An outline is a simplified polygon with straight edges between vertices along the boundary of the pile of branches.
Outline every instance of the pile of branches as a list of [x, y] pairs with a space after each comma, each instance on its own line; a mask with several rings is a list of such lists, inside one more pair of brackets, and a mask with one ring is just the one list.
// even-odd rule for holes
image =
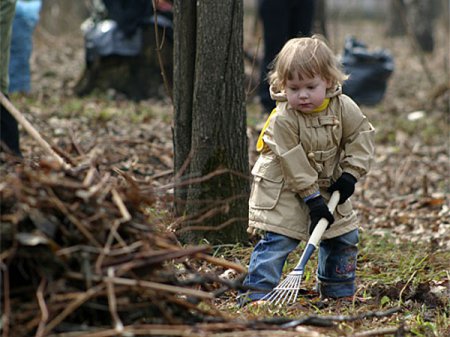
[[[52, 160], [42, 160], [38, 163], [6, 161], [0, 165], [2, 180], [0, 184], [1, 244], [0, 264], [2, 287], [2, 320], [3, 336], [46, 336], [50, 334], [82, 331], [86, 334], [101, 327], [112, 329], [114, 336], [130, 326], [138, 324], [150, 325], [183, 324], [223, 319], [223, 315], [214, 307], [214, 299], [239, 284], [238, 280], [227, 280], [216, 275], [230, 269], [243, 273], [243, 267], [210, 255], [208, 246], [182, 247], [175, 237], [154, 223], [150, 214], [158, 199], [149, 186], [139, 186], [123, 172], [116, 170], [101, 172], [96, 168], [87, 166], [66, 169]], [[200, 272], [202, 263], [214, 268]]]

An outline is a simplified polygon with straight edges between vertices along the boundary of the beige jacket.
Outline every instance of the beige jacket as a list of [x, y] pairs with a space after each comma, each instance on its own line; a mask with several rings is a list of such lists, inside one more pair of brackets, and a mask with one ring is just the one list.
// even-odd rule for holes
[[[277, 101], [277, 110], [271, 117], [263, 138], [265, 144], [260, 156], [252, 169], [253, 181], [249, 204], [249, 226], [251, 231], [256, 229], [278, 233], [300, 240], [308, 240], [309, 209], [302, 199], [320, 189], [321, 194], [327, 202], [330, 196], [326, 190], [344, 171], [350, 173], [358, 179], [367, 173], [371, 165], [374, 152], [374, 136], [375, 130], [356, 104], [347, 96], [341, 93], [341, 88], [337, 87], [326, 95], [330, 98], [329, 106], [321, 112], [303, 113], [292, 109], [288, 104], [284, 92], [271, 92], [272, 98]], [[334, 214], [335, 222], [324, 234], [324, 239], [335, 237], [346, 233], [358, 227], [357, 218], [349, 199], [343, 204], [338, 206]]]

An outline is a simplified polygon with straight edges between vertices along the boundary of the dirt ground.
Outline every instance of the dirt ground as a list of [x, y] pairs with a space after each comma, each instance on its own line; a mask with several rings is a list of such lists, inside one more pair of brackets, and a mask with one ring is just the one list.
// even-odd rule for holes
[[[301, 314], [336, 315], [354, 315], [391, 308], [399, 303], [404, 310], [388, 318], [360, 319], [358, 323], [342, 322], [333, 328], [310, 329], [299, 326], [297, 332], [303, 336], [351, 336], [363, 331], [376, 331], [363, 336], [381, 336], [381, 328], [396, 328], [388, 336], [450, 336], [448, 320], [450, 313], [450, 279], [448, 262], [450, 258], [449, 165], [449, 110], [450, 92], [449, 88], [448, 23], [439, 22], [436, 31], [436, 50], [431, 54], [421, 54], [411, 44], [409, 39], [404, 37], [391, 38], [384, 36], [382, 23], [368, 20], [338, 20], [330, 22], [330, 42], [336, 52], [342, 51], [345, 36], [351, 34], [368, 44], [370, 48], [387, 48], [395, 59], [395, 70], [390, 80], [384, 100], [376, 106], [362, 108], [377, 130], [377, 142], [375, 164], [369, 175], [358, 184], [355, 200], [363, 229], [360, 259], [360, 284], [356, 300], [349, 304], [335, 303], [324, 303], [306, 296], [292, 309], [261, 309], [236, 310], [232, 296], [218, 300], [219, 308], [233, 317], [247, 319], [264, 316], [295, 316]], [[31, 66], [33, 91], [30, 95], [12, 94], [11, 99], [45, 138], [69, 152], [73, 152], [75, 147], [81, 149], [73, 160], [80, 161], [103, 154], [95, 160], [99, 166], [115, 165], [128, 172], [139, 182], [159, 188], [170, 182], [173, 168], [171, 134], [172, 108], [167, 101], [149, 99], [141, 102], [131, 102], [118, 92], [98, 93], [81, 98], [73, 97], [73, 88], [84, 68], [84, 52], [82, 36], [78, 33], [56, 37], [39, 27], [36, 32]], [[262, 121], [257, 98], [249, 93], [248, 108], [249, 142], [254, 144], [258, 133], [256, 125]], [[46, 156], [41, 147], [26, 133], [22, 133], [22, 148], [26, 161], [39, 161]], [[235, 248], [231, 251], [218, 247], [219, 254], [245, 265], [248, 261], [249, 247]], [[250, 40], [251, 29], [247, 27], [246, 48], [253, 52], [257, 47]], [[250, 157], [253, 163], [257, 154], [250, 148]], [[307, 287], [314, 287], [312, 278], [305, 282]], [[279, 336], [273, 330], [271, 336]], [[244, 336], [243, 332], [232, 336]]]

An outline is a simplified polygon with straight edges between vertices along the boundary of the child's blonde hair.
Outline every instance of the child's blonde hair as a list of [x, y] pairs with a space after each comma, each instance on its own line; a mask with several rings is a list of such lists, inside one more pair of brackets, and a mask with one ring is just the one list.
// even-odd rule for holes
[[270, 84], [275, 87], [275, 91], [284, 89], [287, 81], [293, 79], [294, 74], [298, 74], [299, 79], [311, 78], [317, 75], [330, 82], [333, 87], [338, 84], [342, 84], [349, 77], [342, 71], [342, 66], [331, 49], [328, 46], [324, 38], [318, 34], [311, 37], [293, 38], [288, 41], [276, 57], [274, 61], [274, 66], [268, 77]]

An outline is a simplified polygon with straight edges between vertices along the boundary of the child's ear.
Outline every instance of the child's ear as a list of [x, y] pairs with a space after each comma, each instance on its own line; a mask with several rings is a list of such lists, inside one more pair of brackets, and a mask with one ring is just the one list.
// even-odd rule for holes
[[329, 89], [333, 87], [333, 81], [329, 80], [326, 80], [326, 88]]

